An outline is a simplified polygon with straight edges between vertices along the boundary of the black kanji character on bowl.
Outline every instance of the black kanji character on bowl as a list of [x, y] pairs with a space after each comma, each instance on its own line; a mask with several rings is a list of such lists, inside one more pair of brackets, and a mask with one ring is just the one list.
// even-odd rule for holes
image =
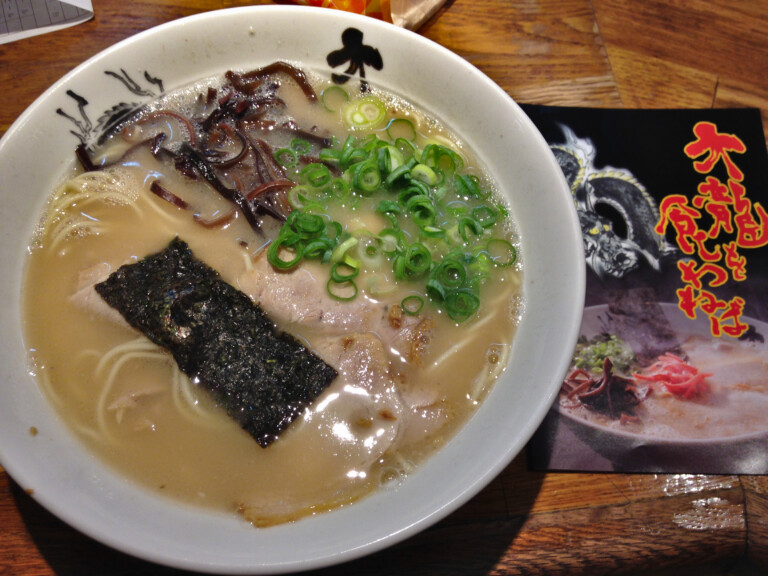
[[377, 49], [363, 43], [363, 33], [357, 28], [347, 28], [341, 36], [343, 48], [330, 52], [327, 57], [327, 61], [330, 66], [335, 68], [349, 62], [348, 66], [343, 74], [332, 74], [333, 81], [338, 84], [345, 84], [354, 74], [359, 74], [361, 79], [365, 80], [365, 65], [371, 66], [376, 70], [380, 70], [384, 67], [381, 55]]

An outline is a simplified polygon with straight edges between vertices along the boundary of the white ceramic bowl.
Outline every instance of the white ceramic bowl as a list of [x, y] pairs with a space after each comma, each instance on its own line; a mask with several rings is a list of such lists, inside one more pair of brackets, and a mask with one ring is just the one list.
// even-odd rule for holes
[[[2, 199], [0, 266], [2, 303], [0, 322], [4, 344], [0, 351], [0, 461], [14, 479], [46, 508], [82, 532], [120, 550], [161, 564], [216, 573], [278, 573], [321, 567], [355, 558], [398, 542], [436, 522], [474, 496], [522, 450], [553, 402], [565, 373], [578, 332], [583, 305], [584, 265], [579, 227], [566, 184], [546, 143], [525, 115], [503, 90], [460, 57], [417, 35], [376, 20], [335, 11], [310, 8], [260, 6], [207, 13], [175, 21], [127, 39], [82, 64], [51, 87], [17, 121], [0, 141], [0, 192]], [[95, 127], [102, 111], [120, 112], [119, 102], [144, 103], [160, 92], [154, 78], [161, 78], [165, 91], [225, 70], [254, 68], [280, 59], [327, 71], [326, 55], [341, 47], [341, 33], [350, 26], [362, 31], [364, 43], [379, 49], [384, 63], [382, 70], [366, 69], [366, 79], [405, 96], [445, 120], [478, 152], [508, 198], [522, 237], [525, 310], [507, 370], [473, 418], [449, 444], [397, 488], [377, 493], [347, 508], [268, 529], [257, 529], [238, 518], [185, 507], [150, 493], [115, 474], [89, 454], [55, 414], [29, 374], [21, 332], [20, 292], [27, 245], [46, 197], [71, 163], [78, 140], [72, 132], [88, 133], [87, 119]], [[81, 116], [74, 93], [88, 100]], [[128, 91], [129, 78], [148, 94]], [[79, 127], [56, 110], [80, 121]]]

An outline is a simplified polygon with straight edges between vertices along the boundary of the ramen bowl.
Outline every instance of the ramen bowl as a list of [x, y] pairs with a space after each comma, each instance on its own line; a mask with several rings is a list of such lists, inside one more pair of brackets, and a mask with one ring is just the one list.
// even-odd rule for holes
[[[53, 514], [94, 539], [127, 553], [159, 564], [212, 573], [276, 573], [306, 570], [343, 562], [387, 547], [429, 527], [472, 498], [519, 454], [542, 420], [558, 392], [578, 334], [583, 304], [584, 268], [580, 230], [565, 181], [544, 140], [526, 116], [502, 89], [460, 57], [418, 35], [376, 20], [328, 10], [295, 7], [261, 6], [211, 12], [168, 23], [118, 43], [73, 70], [37, 99], [0, 140], [3, 243], [0, 249], [3, 302], [0, 321], [4, 344], [0, 361], [3, 385], [0, 391], [0, 462], [17, 483]], [[22, 330], [22, 284], [28, 246], [49, 194], [72, 166], [76, 145], [94, 142], [110, 126], [160, 93], [230, 69], [250, 69], [281, 60], [316, 70], [350, 74], [401, 95], [444, 121], [477, 153], [507, 199], [520, 236], [520, 252], [524, 265], [523, 308], [507, 368], [468, 423], [439, 451], [408, 477], [349, 506], [273, 527], [258, 529], [235, 514], [218, 513], [179, 503], [138, 486], [95, 458], [67, 427], [32, 377]], [[361, 46], [378, 50], [382, 65], [373, 65], [359, 55]], [[333, 69], [326, 56], [348, 49], [342, 63]], [[350, 29], [360, 45], [349, 47]]]

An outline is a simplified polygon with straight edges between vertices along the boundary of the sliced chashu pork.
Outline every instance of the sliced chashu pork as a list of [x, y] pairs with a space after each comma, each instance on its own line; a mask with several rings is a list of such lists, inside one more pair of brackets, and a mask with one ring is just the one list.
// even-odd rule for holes
[[360, 296], [351, 302], [341, 302], [331, 297], [326, 290], [326, 280], [327, 270], [319, 266], [306, 265], [286, 272], [274, 270], [263, 253], [254, 260], [252, 269], [240, 275], [237, 280], [238, 287], [263, 308], [278, 324], [321, 327], [326, 334], [374, 333], [390, 352], [408, 362], [419, 362], [429, 345], [433, 324], [430, 318], [404, 315], [399, 305], [392, 306]]

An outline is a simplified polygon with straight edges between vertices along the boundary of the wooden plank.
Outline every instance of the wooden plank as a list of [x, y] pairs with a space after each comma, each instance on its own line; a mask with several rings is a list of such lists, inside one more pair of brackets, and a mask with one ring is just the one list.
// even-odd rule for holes
[[586, 0], [550, 0], [515, 2], [491, 2], [487, 0], [457, 0], [438, 18], [432, 20], [420, 31], [427, 37], [449, 48], [485, 72], [514, 98], [521, 102], [560, 105], [574, 105], [617, 106], [620, 102], [607, 58], [596, 29], [590, 3]]
[[718, 85], [715, 98], [714, 106], [718, 108], [737, 107], [752, 107], [761, 109], [763, 128], [767, 143], [768, 141], [768, 91], [760, 87], [749, 82], [735, 80], [730, 79], [721, 79]]
[[764, 476], [746, 476], [741, 480], [744, 486], [747, 527], [747, 557], [753, 565], [768, 573], [768, 479]]
[[714, 100], [718, 82], [717, 74], [699, 70], [615, 46], [608, 45], [607, 51], [623, 106], [629, 108], [710, 108]]
[[768, 90], [768, 5], [764, 2], [735, 2], [728, 0], [690, 0], [686, 1], [646, 0], [639, 2], [632, 0], [593, 0], [594, 11], [601, 35], [607, 46], [614, 46], [704, 72], [715, 74], [719, 77], [736, 79], [761, 87], [761, 91]]
[[712, 563], [744, 554], [745, 528], [743, 516], [743, 493], [739, 487], [705, 490], [697, 495], [680, 494], [661, 499], [645, 499], [614, 506], [586, 506], [575, 509], [556, 510], [546, 513], [523, 513], [493, 520], [460, 522], [450, 519], [386, 552], [345, 566], [333, 574], [397, 574], [402, 576], [432, 574], [449, 575], [472, 574], [534, 575], [556, 574], [583, 575], [618, 574]]

